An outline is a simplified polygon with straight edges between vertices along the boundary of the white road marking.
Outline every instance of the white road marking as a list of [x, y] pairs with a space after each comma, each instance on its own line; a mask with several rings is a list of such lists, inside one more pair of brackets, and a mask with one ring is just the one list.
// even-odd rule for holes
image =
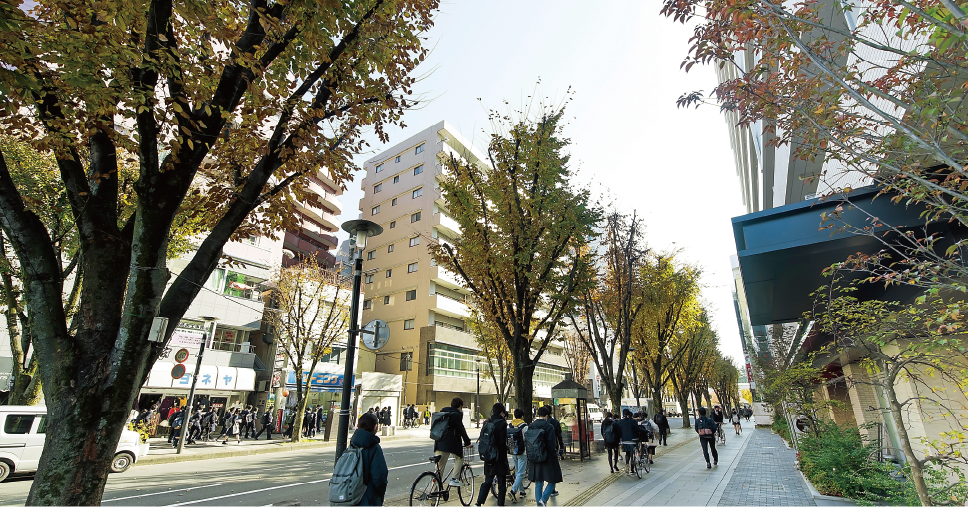
[[204, 488], [212, 487], [222, 485], [222, 483], [217, 483], [215, 484], [185, 488], [179, 489], [169, 490], [153, 493], [116, 498], [106, 500], [102, 500], [102, 503], [112, 502], [136, 498], [151, 496], [176, 492], [183, 491], [189, 491]]

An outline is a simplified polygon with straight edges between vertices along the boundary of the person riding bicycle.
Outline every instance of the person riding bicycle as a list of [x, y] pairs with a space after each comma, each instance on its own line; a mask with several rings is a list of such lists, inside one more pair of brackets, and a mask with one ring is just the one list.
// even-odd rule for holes
[[717, 432], [722, 429], [722, 427], [724, 420], [724, 414], [720, 405], [715, 405], [712, 417], [717, 426]]
[[[626, 455], [626, 464], [631, 464], [631, 470], [635, 470], [635, 461], [633, 457], [636, 445], [644, 435], [642, 435], [642, 431], [638, 423], [632, 416], [632, 412], [628, 409], [623, 409], [623, 418], [615, 422], [613, 425], [619, 440], [622, 444], [623, 450]], [[624, 442], [635, 442], [632, 444], [627, 444]]]
[[459, 474], [464, 462], [463, 447], [470, 446], [471, 442], [463, 423], [463, 414], [461, 410], [464, 405], [462, 398], [456, 396], [452, 401], [450, 407], [446, 407], [440, 411], [448, 416], [448, 428], [443, 437], [436, 441], [434, 446], [435, 454], [441, 456], [436, 466], [438, 474], [443, 477], [443, 471], [451, 454], [455, 455], [455, 462], [452, 476], [449, 482], [451, 486], [458, 487], [462, 485], [459, 479]]
[[653, 461], [656, 447], [655, 438], [659, 431], [658, 425], [648, 418], [645, 412], [639, 411], [636, 418], [644, 437], [640, 443], [640, 449], [648, 456], [649, 464], [654, 464]]

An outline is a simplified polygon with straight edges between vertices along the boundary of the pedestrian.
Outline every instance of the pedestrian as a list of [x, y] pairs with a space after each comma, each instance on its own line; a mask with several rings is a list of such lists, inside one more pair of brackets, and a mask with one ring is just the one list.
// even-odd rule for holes
[[258, 419], [259, 421], [258, 407], [253, 407], [250, 412], [249, 416], [247, 420], [246, 438], [255, 438], [256, 433], [255, 424]]
[[555, 428], [550, 421], [552, 421], [550, 407], [544, 406], [537, 409], [537, 417], [529, 427], [529, 432], [544, 430], [546, 441], [546, 459], [541, 462], [530, 462], [529, 478], [535, 485], [535, 499], [538, 506], [545, 507], [555, 489], [555, 485], [563, 480], [557, 451], [558, 445]]
[[600, 429], [608, 456], [608, 464], [611, 472], [620, 472], [618, 465], [619, 453], [618, 447], [619, 441], [616, 429], [611, 426], [616, 422], [612, 418], [613, 416], [611, 412], [605, 412], [604, 417], [600, 425]]
[[713, 411], [712, 418], [717, 425], [716, 427], [717, 431], [721, 428], [723, 424], [725, 419], [724, 414], [720, 405], [715, 405]]
[[171, 423], [174, 415], [179, 411], [176, 399], [176, 402], [168, 411], [165, 417], [165, 421], [167, 421], [169, 429], [167, 440], [168, 443], [172, 443], [173, 439], [175, 435], [175, 430]]
[[[554, 412], [552, 407], [548, 405], [549, 413], [549, 417], [548, 422], [552, 424], [555, 430], [555, 435], [557, 443], [557, 454], [559, 459], [563, 459], [565, 448], [563, 440], [563, 435], [562, 426], [559, 420], [555, 419], [553, 414]], [[552, 486], [550, 497], [555, 497], [559, 495], [559, 492], [557, 491], [555, 486]], [[562, 409], [562, 413], [564, 413], [564, 409]]]
[[424, 424], [428, 424], [429, 425], [432, 414], [430, 409], [429, 406], [425, 408], [424, 413]]
[[315, 433], [321, 432], [324, 417], [323, 409], [322, 405], [317, 407], [315, 418]]
[[522, 409], [518, 408], [514, 410], [514, 418], [511, 422], [511, 426], [508, 430], [509, 438], [509, 442], [513, 442], [514, 446], [508, 450], [514, 463], [515, 471], [515, 479], [511, 489], [511, 495], [524, 497], [526, 494], [522, 487], [524, 478], [527, 472], [527, 457], [524, 436], [529, 426], [523, 419], [524, 413]]
[[379, 506], [383, 505], [388, 483], [388, 466], [380, 442], [380, 438], [376, 435], [379, 423], [375, 415], [368, 412], [359, 418], [357, 428], [354, 432], [350, 441], [350, 446], [360, 448], [363, 465], [363, 479], [366, 489], [359, 505], [370, 506]]
[[201, 419], [201, 430], [202, 428], [201, 438], [206, 441], [210, 441], [212, 431], [214, 431], [215, 423], [215, 411], [211, 407], [207, 407]]
[[258, 440], [259, 436], [264, 432], [266, 433], [266, 440], [270, 440], [274, 423], [273, 410], [267, 408], [263, 414], [261, 423], [263, 427], [255, 435], [254, 439]]
[[625, 462], [631, 472], [634, 473], [636, 464], [633, 458], [633, 454], [637, 445], [642, 439], [642, 430], [633, 417], [631, 410], [627, 408], [623, 410], [623, 417], [614, 423], [613, 427], [617, 429], [618, 438], [622, 445], [622, 450], [625, 454]]
[[196, 444], [196, 439], [200, 437], [202, 429], [201, 424], [201, 412], [193, 412], [189, 423], [186, 444]]
[[656, 437], [659, 431], [658, 425], [648, 418], [646, 412], [639, 412], [638, 417], [640, 427], [649, 443], [647, 446], [647, 455], [649, 460], [649, 464], [654, 464], [653, 460], [655, 455], [655, 451], [657, 446], [655, 442]]
[[296, 414], [295, 411], [290, 411], [287, 416], [286, 421], [286, 427], [283, 434], [283, 438], [290, 438], [292, 435], [296, 418]]
[[740, 435], [741, 429], [741, 421], [738, 409], [732, 414], [731, 421], [734, 427], [736, 435]]
[[461, 410], [464, 405], [462, 398], [454, 397], [450, 407], [446, 407], [441, 411], [448, 419], [448, 426], [444, 436], [435, 441], [434, 447], [435, 455], [442, 456], [436, 465], [438, 476], [443, 477], [443, 471], [450, 456], [454, 454], [454, 468], [449, 484], [455, 487], [463, 486], [458, 476], [464, 463], [463, 448], [472, 444], [463, 424], [463, 414]]
[[711, 468], [709, 455], [711, 450], [713, 461], [712, 465], [718, 465], [718, 454], [715, 443], [717, 423], [711, 418], [706, 416], [706, 407], [699, 407], [699, 416], [696, 421], [696, 432], [698, 433], [703, 455], [706, 461], [707, 469]]
[[659, 410], [654, 417], [654, 421], [658, 428], [658, 444], [667, 446], [667, 438], [670, 427], [667, 417], [664, 410]]
[[241, 439], [247, 429], [247, 420], [250, 413], [250, 407], [251, 406], [247, 405], [242, 408], [238, 415], [239, 419], [240, 437]]
[[241, 409], [237, 407], [230, 410], [227, 414], [225, 421], [226, 429], [225, 438], [222, 443], [223, 445], [227, 445], [229, 438], [235, 436], [237, 440], [237, 444], [241, 443], [240, 427], [241, 421]]
[[505, 505], [507, 482], [507, 477], [510, 473], [508, 462], [508, 453], [507, 412], [503, 403], [498, 402], [492, 406], [490, 417], [484, 422], [479, 439], [479, 445], [483, 445], [489, 437], [490, 442], [486, 444], [491, 446], [496, 455], [495, 459], [484, 462], [484, 472], [485, 478], [479, 494], [476, 506], [481, 506], [486, 499], [494, 481], [497, 481], [497, 505], [501, 506]]
[[172, 447], [177, 448], [179, 439], [183, 433], [185, 425], [184, 416], [185, 414], [183, 409], [176, 412], [171, 416], [169, 418], [172, 435]]

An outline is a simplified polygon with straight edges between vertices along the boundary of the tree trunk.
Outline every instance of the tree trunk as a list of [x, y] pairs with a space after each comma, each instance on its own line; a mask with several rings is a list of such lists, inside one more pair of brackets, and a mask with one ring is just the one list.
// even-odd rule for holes
[[680, 383], [676, 379], [673, 375], [671, 379], [676, 396], [679, 403], [680, 409], [683, 415], [683, 429], [687, 429], [691, 427], [690, 416], [688, 413], [688, 391], [684, 391]]
[[524, 420], [529, 423], [533, 420], [532, 410], [533, 394], [533, 375], [535, 367], [531, 360], [529, 349], [522, 347], [511, 350], [514, 357], [514, 378], [515, 398], [516, 408], [521, 408], [524, 412]]
[[[36, 405], [41, 398], [41, 384], [37, 369], [37, 355], [30, 351], [29, 329], [25, 328], [21, 331], [20, 321], [21, 311], [20, 299], [21, 295], [18, 286], [14, 283], [12, 274], [8, 271], [4, 271], [2, 275], [2, 282], [3, 302], [7, 309], [4, 313], [11, 347], [13, 367], [12, 373], [14, 384], [9, 395], [8, 401], [10, 405]], [[0, 235], [0, 253], [6, 256], [6, 245]], [[30, 361], [26, 360], [29, 353]]]
[[295, 410], [295, 418], [293, 419], [292, 432], [290, 438], [290, 442], [301, 442], [301, 437], [302, 423], [306, 406], [308, 402], [308, 396], [303, 392], [304, 388], [302, 381], [302, 368], [298, 365], [295, 369], [296, 377], [297, 402]]
[[612, 383], [607, 392], [611, 406], [611, 410], [615, 418], [621, 417], [621, 410], [622, 404], [621, 402], [623, 390], [621, 384]]
[[652, 386], [652, 389], [653, 413], [646, 415], [654, 416], [659, 410], [663, 408], [662, 391], [662, 386], [657, 383]]
[[927, 487], [924, 477], [922, 464], [916, 455], [911, 444], [909, 435], [903, 419], [903, 408], [898, 401], [894, 387], [892, 375], [885, 375], [884, 388], [888, 399], [889, 409], [896, 427], [901, 445], [911, 471], [911, 478], [914, 484], [919, 499], [924, 506], [934, 505]]

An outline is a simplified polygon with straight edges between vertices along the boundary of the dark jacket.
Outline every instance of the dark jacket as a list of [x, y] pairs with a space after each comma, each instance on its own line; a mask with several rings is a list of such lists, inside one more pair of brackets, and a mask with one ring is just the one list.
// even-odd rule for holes
[[508, 464], [507, 433], [507, 421], [500, 415], [494, 415], [483, 424], [493, 423], [495, 427], [493, 434], [493, 442], [498, 454], [497, 460], [492, 463], [485, 462], [484, 469], [484, 475], [506, 476], [510, 474], [510, 468]]
[[558, 447], [557, 439], [555, 429], [550, 421], [538, 418], [534, 420], [529, 427], [529, 432], [543, 429], [547, 435], [547, 451], [548, 457], [543, 463], [537, 463], [531, 462], [529, 470], [529, 478], [532, 482], [543, 481], [541, 482], [559, 483], [563, 481], [561, 468], [558, 459], [558, 454], [555, 452]]
[[[616, 422], [610, 418], [604, 418], [600, 425], [600, 430], [604, 441], [604, 432], [605, 428], [611, 426]], [[604, 444], [606, 448], [617, 448], [620, 438], [617, 438], [616, 441], [612, 443], [606, 441]], [[616, 426], [612, 431], [616, 437], [618, 437], [618, 429]]]
[[716, 422], [719, 423], [723, 423], [724, 419], [724, 413], [721, 411], [717, 413], [717, 412], [713, 411], [712, 415], [712, 419]]
[[625, 441], [630, 441], [644, 438], [644, 437], [637, 421], [633, 418], [627, 417], [622, 418], [614, 423], [614, 432], [618, 435], [620, 442]]
[[563, 440], [563, 436], [560, 422], [552, 416], [547, 421], [554, 426], [556, 441], [557, 444], [554, 448], [558, 449], [559, 451], [563, 452], [565, 448]]
[[380, 438], [374, 434], [367, 431], [358, 429], [353, 434], [350, 442], [351, 446], [362, 448], [361, 454], [363, 459], [364, 481], [367, 487], [359, 505], [372, 506], [379, 506], [383, 505], [388, 482], [388, 468], [383, 451], [380, 445]]
[[710, 435], [701, 435], [700, 433], [700, 438], [709, 439], [715, 439], [715, 434], [716, 422], [711, 418], [707, 416], [703, 416], [696, 419], [695, 430], [698, 434], [701, 426], [700, 421], [705, 421], [706, 427], [713, 430], [714, 433]]
[[659, 427], [660, 431], [667, 430], [670, 428], [667, 417], [661, 413], [657, 413], [654, 418], [654, 420]]
[[463, 457], [463, 447], [472, 444], [463, 424], [463, 414], [461, 411], [451, 407], [446, 407], [440, 412], [448, 414], [449, 420], [449, 427], [444, 437], [436, 441], [434, 447], [435, 451], [449, 452]]

